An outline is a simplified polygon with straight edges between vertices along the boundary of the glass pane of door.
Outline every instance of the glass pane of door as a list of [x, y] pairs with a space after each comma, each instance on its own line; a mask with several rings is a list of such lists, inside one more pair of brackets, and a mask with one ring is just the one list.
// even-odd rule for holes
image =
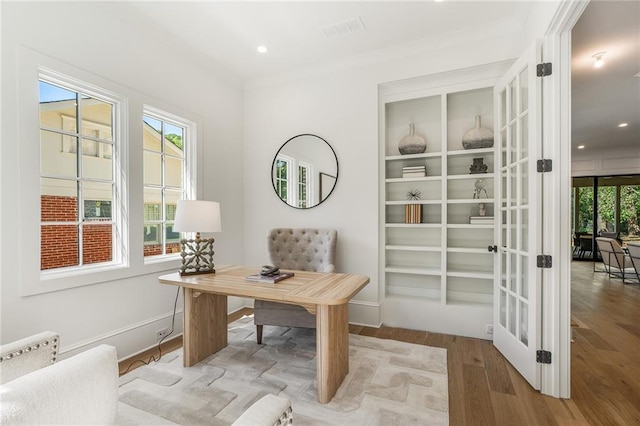
[[540, 314], [538, 300], [540, 293], [540, 275], [534, 263], [541, 237], [537, 235], [539, 223], [539, 212], [542, 208], [540, 198], [539, 174], [535, 170], [535, 162], [541, 155], [539, 101], [541, 90], [540, 80], [535, 75], [535, 67], [540, 58], [540, 45], [536, 43], [520, 58], [495, 86], [496, 111], [500, 112], [500, 122], [496, 134], [499, 138], [496, 156], [500, 163], [497, 169], [500, 199], [496, 203], [500, 223], [495, 235], [499, 245], [498, 270], [501, 275], [495, 277], [495, 317], [493, 342], [496, 347], [536, 390], [540, 385], [540, 369], [536, 361], [536, 351], [540, 342], [539, 328]]

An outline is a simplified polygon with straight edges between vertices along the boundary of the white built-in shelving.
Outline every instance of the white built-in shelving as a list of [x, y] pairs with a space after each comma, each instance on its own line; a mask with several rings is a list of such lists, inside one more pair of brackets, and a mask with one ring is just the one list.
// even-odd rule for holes
[[[381, 170], [380, 189], [382, 200], [380, 213], [381, 251], [381, 279], [387, 313], [382, 321], [392, 325], [488, 338], [484, 327], [492, 322], [492, 311], [495, 255], [487, 249], [495, 243], [497, 224], [472, 224], [469, 217], [478, 215], [479, 204], [483, 202], [487, 216], [493, 216], [495, 207], [496, 148], [464, 149], [462, 143], [463, 134], [474, 126], [476, 114], [482, 116], [482, 126], [493, 130], [493, 89], [491, 80], [479, 80], [474, 82], [394, 93], [381, 98], [381, 122], [380, 133]], [[398, 143], [408, 133], [411, 122], [415, 127], [415, 132], [426, 139], [426, 152], [419, 154], [399, 155]], [[412, 224], [405, 223], [405, 208], [406, 204], [420, 204], [422, 209], [422, 223]], [[426, 166], [426, 177], [402, 178], [402, 169], [408, 166]], [[487, 173], [470, 173], [474, 158], [480, 158], [487, 167]], [[486, 190], [481, 199], [475, 198], [475, 182], [482, 178]], [[420, 191], [420, 200], [407, 200], [407, 192]], [[420, 323], [435, 318], [443, 320], [427, 324]], [[468, 324], [461, 319], [467, 316]]]

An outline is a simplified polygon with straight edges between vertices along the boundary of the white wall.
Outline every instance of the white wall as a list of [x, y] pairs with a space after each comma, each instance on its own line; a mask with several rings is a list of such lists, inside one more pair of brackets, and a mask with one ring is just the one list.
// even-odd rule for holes
[[[237, 213], [243, 210], [243, 198], [237, 196], [243, 189], [241, 134], [242, 88], [223, 74], [218, 75], [193, 63], [152, 28], [143, 27], [142, 21], [133, 16], [125, 3], [84, 3], [78, 2], [10, 3], [1, 4], [2, 82], [1, 206], [1, 342], [5, 343], [47, 329], [61, 333], [61, 350], [69, 353], [100, 342], [116, 344], [121, 358], [154, 344], [156, 330], [170, 325], [176, 289], [158, 284], [157, 277], [162, 274], [143, 265], [142, 246], [132, 245], [129, 278], [25, 297], [22, 291], [26, 274], [19, 265], [39, 264], [38, 255], [20, 250], [28, 242], [38, 239], [38, 222], [26, 224], [34, 233], [19, 231], [30, 212], [21, 211], [22, 197], [20, 175], [37, 181], [39, 177], [38, 163], [22, 168], [19, 156], [18, 144], [38, 144], [37, 140], [20, 140], [19, 120], [26, 115], [19, 108], [19, 52], [35, 51], [121, 87], [129, 102], [130, 181], [141, 183], [142, 145], [142, 104], [149, 104], [195, 121], [200, 125], [199, 179], [202, 199], [221, 201], [223, 232], [216, 235], [216, 264], [240, 263], [243, 259], [243, 217]], [[130, 225], [133, 242], [140, 242], [142, 225], [142, 185], [129, 185]], [[232, 300], [229, 309], [240, 307], [242, 300]], [[172, 270], [178, 265], [175, 261], [165, 265]], [[179, 333], [182, 327], [180, 314], [176, 326]]]
[[578, 151], [572, 155], [571, 173], [573, 177], [586, 176], [603, 176], [627, 174], [640, 174], [640, 141], [639, 139], [636, 147], [625, 149], [606, 149]]
[[[487, 37], [481, 38], [475, 33], [453, 45], [449, 41], [420, 53], [375, 62], [370, 58], [346, 65], [336, 64], [275, 78], [249, 82], [245, 89], [244, 125], [245, 221], [245, 263], [260, 264], [267, 260], [265, 237], [269, 229], [275, 227], [332, 227], [338, 229], [338, 271], [363, 274], [371, 277], [371, 283], [358, 294], [350, 306], [350, 321], [374, 326], [380, 324], [378, 265], [379, 246], [378, 237], [378, 183], [378, 85], [386, 82], [431, 74], [514, 58], [523, 50], [514, 40], [514, 34], [497, 35], [493, 29]], [[326, 139], [336, 151], [340, 169], [337, 185], [333, 193], [323, 204], [310, 210], [299, 210], [288, 207], [279, 201], [271, 186], [270, 169], [273, 156], [284, 141], [299, 133], [314, 133]]]

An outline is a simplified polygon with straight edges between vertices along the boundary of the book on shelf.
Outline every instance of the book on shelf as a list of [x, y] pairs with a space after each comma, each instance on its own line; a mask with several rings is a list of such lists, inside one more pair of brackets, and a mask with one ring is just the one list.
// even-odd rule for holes
[[469, 222], [471, 224], [475, 224], [492, 225], [495, 223], [494, 218], [493, 216], [471, 216]]
[[422, 223], [422, 205], [418, 204], [405, 204], [405, 223], [410, 224], [417, 224]]
[[246, 276], [246, 280], [258, 282], [271, 283], [275, 283], [294, 276], [294, 272], [282, 272], [275, 275], [262, 275], [259, 273]]
[[425, 177], [427, 173], [426, 170], [426, 166], [405, 166], [402, 170], [402, 174], [403, 178], [412, 177]]

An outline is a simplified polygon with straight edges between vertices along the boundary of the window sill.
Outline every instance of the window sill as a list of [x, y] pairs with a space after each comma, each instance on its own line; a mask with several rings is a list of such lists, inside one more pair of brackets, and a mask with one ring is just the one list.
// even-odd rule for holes
[[31, 280], [25, 277], [21, 290], [22, 296], [31, 296], [91, 285], [100, 284], [146, 275], [177, 271], [182, 263], [178, 255], [160, 256], [152, 262], [145, 261], [143, 265], [132, 267], [128, 265], [103, 265], [92, 267], [78, 268], [74, 270], [37, 272], [38, 278]]

